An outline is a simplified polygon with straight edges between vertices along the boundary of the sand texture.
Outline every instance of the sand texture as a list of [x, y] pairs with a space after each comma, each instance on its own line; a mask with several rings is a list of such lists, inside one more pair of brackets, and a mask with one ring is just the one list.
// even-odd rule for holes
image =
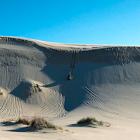
[[[58, 140], [62, 139], [69, 140], [79, 140], [84, 139], [91, 140], [95, 139], [102, 140], [116, 140], [120, 139], [127, 140], [140, 140], [140, 46], [120, 46], [98, 45], [83, 45], [55, 43], [23, 38], [11, 37], [0, 37], [0, 121], [14, 120], [23, 117], [31, 118], [32, 117], [42, 117], [50, 121], [59, 126], [63, 127], [64, 131], [51, 132], [49, 129], [47, 133], [37, 132], [27, 132], [24, 125], [4, 125], [1, 122], [0, 129], [0, 140], [8, 140], [12, 139], [25, 140], [32, 139], [36, 140], [51, 139]], [[109, 122], [110, 127], [99, 127], [95, 128], [87, 127], [81, 127], [74, 124], [80, 119], [84, 117], [88, 117], [92, 116], [102, 121]]]

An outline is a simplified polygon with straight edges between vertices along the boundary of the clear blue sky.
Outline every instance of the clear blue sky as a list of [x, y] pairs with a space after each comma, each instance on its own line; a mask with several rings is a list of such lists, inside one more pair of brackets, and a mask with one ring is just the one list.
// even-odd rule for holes
[[73, 43], [78, 43], [82, 44], [86, 43], [91, 44], [109, 44], [132, 45], [140, 45], [140, 0], [0, 0], [0, 35], [9, 36], [15, 36], [26, 37], [44, 40], [56, 42]]

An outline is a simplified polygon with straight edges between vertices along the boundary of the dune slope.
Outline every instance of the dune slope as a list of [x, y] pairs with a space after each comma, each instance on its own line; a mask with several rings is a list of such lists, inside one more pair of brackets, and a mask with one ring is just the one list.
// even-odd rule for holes
[[36, 115], [45, 117], [50, 119], [55, 118], [60, 118], [65, 116], [69, 119], [75, 117], [79, 118], [83, 116], [94, 115], [104, 119], [112, 121], [113, 118], [120, 119], [124, 118], [127, 120], [131, 119], [140, 123], [140, 91], [140, 47], [132, 46], [117, 46], [83, 45], [72, 45], [51, 43], [35, 40], [10, 37], [0, 37], [0, 110], [0, 120], [7, 119], [17, 118], [21, 116], [34, 116]]

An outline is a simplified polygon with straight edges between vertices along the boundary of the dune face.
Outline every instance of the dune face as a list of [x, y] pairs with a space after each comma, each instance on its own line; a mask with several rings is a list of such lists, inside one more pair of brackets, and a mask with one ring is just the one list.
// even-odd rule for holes
[[[77, 110], [85, 107], [90, 108], [92, 112], [105, 116], [111, 116], [133, 118], [139, 118], [140, 111], [139, 107], [140, 93], [140, 48], [138, 47], [105, 46], [81, 45], [69, 45], [48, 43], [39, 41], [8, 37], [1, 37], [0, 40], [0, 108], [0, 119], [18, 117], [22, 115], [32, 115], [36, 114], [50, 118], [61, 117], [74, 110]], [[28, 114], [31, 110], [33, 112]]]

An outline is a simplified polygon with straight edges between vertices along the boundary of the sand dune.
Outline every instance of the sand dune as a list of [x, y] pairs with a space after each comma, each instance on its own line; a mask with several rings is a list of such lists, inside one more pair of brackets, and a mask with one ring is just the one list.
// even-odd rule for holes
[[[135, 133], [135, 139], [139, 138], [140, 135], [134, 130], [139, 128], [140, 120], [140, 91], [140, 47], [136, 46], [120, 46], [98, 45], [92, 45], [60, 44], [30, 39], [26, 39], [13, 37], [0, 37], [0, 113], [0, 121], [5, 120], [18, 118], [22, 116], [40, 116], [53, 121], [65, 127], [77, 121], [83, 117], [92, 116], [92, 115], [102, 120], [105, 120], [111, 123], [112, 129], [90, 130], [90, 127], [84, 130], [90, 135], [89, 139], [95, 138], [99, 139], [103, 139], [102, 134], [107, 139], [112, 139], [116, 132], [121, 135], [121, 128], [127, 132], [122, 137], [122, 139], [128, 139], [131, 134]], [[78, 136], [73, 136], [73, 134], [67, 134], [61, 135], [61, 138], [69, 137], [69, 139], [80, 139], [80, 131], [83, 133], [81, 129], [71, 128]], [[86, 133], [81, 135], [83, 137], [85, 137]], [[97, 135], [96, 131], [101, 131]], [[57, 139], [57, 135], [56, 137], [53, 139]], [[51, 138], [50, 133], [49, 136]]]

